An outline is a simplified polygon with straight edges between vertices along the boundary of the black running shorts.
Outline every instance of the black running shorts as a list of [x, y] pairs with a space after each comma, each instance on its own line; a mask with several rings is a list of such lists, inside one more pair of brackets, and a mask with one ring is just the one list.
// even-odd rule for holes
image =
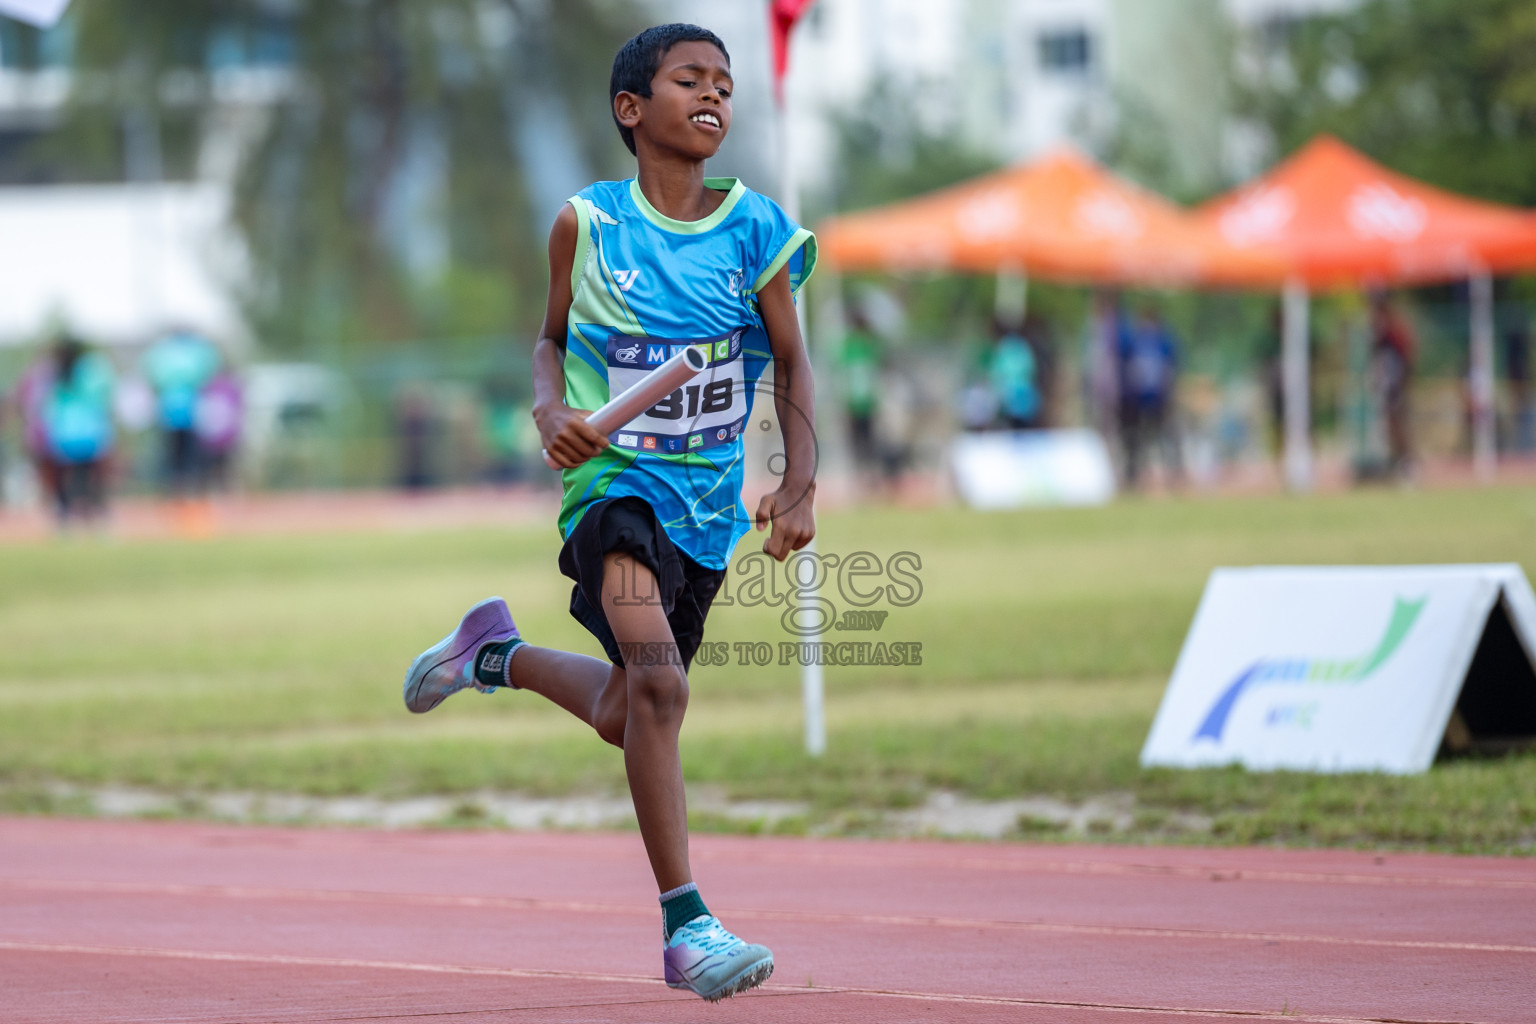
[[602, 598], [605, 554], [620, 551], [649, 569], [658, 582], [654, 593], [644, 584], [637, 584], [633, 572], [627, 578], [625, 599], [660, 601], [674, 637], [685, 672], [702, 642], [705, 617], [725, 577], [725, 571], [706, 568], [675, 547], [657, 521], [650, 505], [638, 497], [627, 496], [598, 502], [588, 509], [565, 542], [558, 559], [561, 572], [573, 580], [570, 614], [599, 640], [612, 663], [622, 668], [627, 663], [603, 611]]

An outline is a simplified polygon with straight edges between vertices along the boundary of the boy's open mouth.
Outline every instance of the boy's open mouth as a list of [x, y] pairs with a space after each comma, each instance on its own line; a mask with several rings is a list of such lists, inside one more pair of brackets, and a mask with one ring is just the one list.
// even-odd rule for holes
[[694, 115], [690, 118], [691, 122], [718, 130], [721, 126], [718, 116], [712, 113], [706, 112], [702, 112]]

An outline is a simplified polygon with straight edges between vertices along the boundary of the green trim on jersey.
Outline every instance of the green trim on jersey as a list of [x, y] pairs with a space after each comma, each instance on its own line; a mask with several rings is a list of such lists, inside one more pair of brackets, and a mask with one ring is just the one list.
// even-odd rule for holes
[[[597, 230], [596, 273], [587, 276], [598, 289], [593, 295], [598, 309], [607, 315], [606, 321], [618, 326], [625, 334], [640, 335], [645, 332], [623, 296], [623, 289], [606, 259], [602, 231]], [[601, 223], [604, 217], [610, 223], [618, 223], [609, 215], [593, 204], [592, 209]], [[599, 353], [599, 358], [606, 360], [606, 353]], [[575, 298], [573, 293], [573, 312], [576, 307]]]
[[567, 201], [572, 207], [578, 220], [577, 241], [570, 274], [570, 282], [573, 298], [580, 285], [591, 251], [590, 215], [585, 201], [574, 198]]
[[[603, 322], [631, 335], [643, 335], [643, 330], [622, 296], [622, 291], [604, 257], [600, 232], [593, 230], [593, 221], [615, 223], [614, 217], [587, 200], [578, 196], [567, 200], [576, 212], [579, 228], [577, 255], [581, 258], [573, 260], [571, 313], [567, 320], [567, 338], [586, 347], [598, 362], [606, 362], [606, 353], [601, 351], [575, 327], [577, 309], [585, 307], [598, 314]], [[566, 404], [573, 408], [596, 410], [609, 399], [609, 387], [606, 375], [599, 373], [583, 359], [565, 358]], [[597, 236], [597, 245], [593, 245], [593, 234]]]
[[728, 193], [718, 208], [703, 219], [695, 221], [680, 221], [666, 216], [654, 208], [645, 197], [638, 184], [638, 178], [630, 180], [630, 196], [643, 216], [654, 225], [664, 230], [680, 234], [697, 234], [709, 231], [726, 218], [746, 191], [744, 184], [737, 178], [706, 177], [703, 183], [706, 188], [724, 191]]
[[791, 276], [790, 284], [792, 295], [797, 295], [804, 283], [808, 281], [816, 265], [818, 254], [816, 241], [812, 231], [800, 227], [789, 239], [763, 272], [752, 285], [751, 292], [758, 293], [793, 256], [798, 249], [803, 245], [805, 249], [804, 258], [799, 274]]

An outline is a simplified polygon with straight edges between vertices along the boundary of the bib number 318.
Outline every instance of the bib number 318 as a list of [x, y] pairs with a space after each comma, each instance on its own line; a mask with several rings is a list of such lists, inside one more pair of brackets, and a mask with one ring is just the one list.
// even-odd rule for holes
[[726, 378], [699, 384], [689, 384], [676, 390], [648, 410], [646, 415], [662, 420], [678, 420], [727, 411], [732, 405], [734, 379]]

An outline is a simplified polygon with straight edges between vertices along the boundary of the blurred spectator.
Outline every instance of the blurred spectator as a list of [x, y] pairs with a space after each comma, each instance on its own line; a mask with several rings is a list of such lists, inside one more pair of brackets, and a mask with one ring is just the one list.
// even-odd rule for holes
[[1264, 389], [1269, 420], [1269, 445], [1272, 456], [1278, 460], [1283, 455], [1285, 439], [1285, 411], [1283, 341], [1284, 317], [1282, 304], [1278, 301], [1273, 304], [1262, 346], [1263, 356], [1262, 368]]
[[988, 377], [995, 395], [1002, 424], [1009, 429], [1018, 430], [1040, 426], [1041, 400], [1038, 377], [1039, 366], [1035, 351], [1018, 328], [1000, 320], [994, 322], [994, 344], [988, 362]]
[[911, 464], [917, 439], [919, 395], [911, 375], [894, 360], [887, 358], [882, 363], [877, 381], [880, 399], [875, 411], [874, 435], [877, 446], [882, 485], [889, 496], [898, 493], [902, 478]]
[[530, 443], [529, 432], [531, 417], [517, 399], [518, 387], [515, 380], [502, 375], [486, 380], [481, 425], [483, 447], [486, 457], [484, 475], [486, 482], [502, 486], [512, 485], [522, 481], [525, 474], [523, 459]]
[[850, 327], [843, 339], [839, 356], [841, 375], [841, 396], [852, 448], [855, 472], [862, 478], [868, 478], [878, 471], [881, 463], [880, 447], [875, 434], [875, 416], [880, 403], [878, 380], [881, 370], [882, 357], [880, 342], [863, 311], [856, 309], [850, 314]]
[[1030, 313], [1025, 320], [1022, 332], [1035, 357], [1035, 380], [1039, 401], [1039, 408], [1035, 425], [1041, 427], [1054, 426], [1058, 421], [1056, 376], [1058, 364], [1054, 330], [1050, 321], [1036, 313]]
[[55, 478], [57, 466], [49, 444], [46, 420], [46, 405], [51, 392], [57, 364], [56, 350], [50, 348], [41, 352], [23, 372], [14, 389], [12, 403], [20, 424], [24, 452], [33, 470], [39, 487], [49, 496], [56, 492]]
[[1091, 422], [1113, 451], [1118, 437], [1119, 401], [1119, 340], [1122, 329], [1122, 316], [1117, 293], [1101, 291], [1095, 294], [1089, 319], [1084, 358], [1084, 373], [1085, 397]]
[[1528, 324], [1522, 323], [1507, 332], [1505, 336], [1505, 373], [1509, 384], [1512, 428], [1508, 433], [1510, 449], [1519, 453], [1529, 453], [1536, 449], [1536, 404], [1533, 399], [1530, 371], [1530, 332]]
[[171, 496], [187, 497], [201, 490], [203, 482], [203, 464], [196, 423], [199, 396], [218, 370], [221, 358], [213, 345], [200, 335], [189, 330], [179, 329], [168, 334], [150, 347], [143, 359], [143, 373], [156, 395], [159, 428], [162, 434], [162, 491]]
[[211, 488], [223, 490], [230, 486], [231, 467], [241, 439], [244, 416], [243, 390], [240, 381], [231, 368], [224, 366], [211, 378], [198, 395], [194, 415], [194, 432], [196, 436], [201, 482]]
[[1413, 458], [1411, 430], [1411, 384], [1416, 346], [1416, 341], [1410, 327], [1385, 292], [1377, 291], [1371, 297], [1372, 368], [1371, 378], [1378, 395], [1385, 421], [1388, 450], [1388, 472], [1402, 476], [1410, 472]]
[[54, 508], [61, 527], [74, 519], [89, 521], [101, 519], [106, 513], [108, 462], [115, 438], [113, 415], [114, 374], [110, 363], [101, 355], [91, 351], [79, 340], [67, 335], [60, 338], [53, 351], [53, 371], [42, 410], [48, 448], [53, 466], [50, 482]]
[[1119, 341], [1119, 425], [1124, 451], [1124, 474], [1127, 487], [1133, 489], [1138, 485], [1148, 449], [1155, 446], [1161, 449], [1163, 461], [1172, 482], [1182, 482], [1183, 470], [1176, 427], [1175, 396], [1178, 367], [1178, 347], [1176, 339], [1154, 306], [1146, 305], [1132, 323], [1124, 324]]
[[990, 342], [978, 342], [966, 346], [970, 354], [965, 375], [957, 401], [957, 413], [963, 430], [977, 432], [995, 429], [999, 414], [998, 400], [987, 374], [991, 348]]
[[423, 491], [435, 485], [432, 462], [432, 452], [436, 423], [429, 396], [422, 389], [412, 386], [406, 388], [397, 396], [395, 412], [395, 427], [397, 447], [397, 483], [403, 489], [409, 491]]

